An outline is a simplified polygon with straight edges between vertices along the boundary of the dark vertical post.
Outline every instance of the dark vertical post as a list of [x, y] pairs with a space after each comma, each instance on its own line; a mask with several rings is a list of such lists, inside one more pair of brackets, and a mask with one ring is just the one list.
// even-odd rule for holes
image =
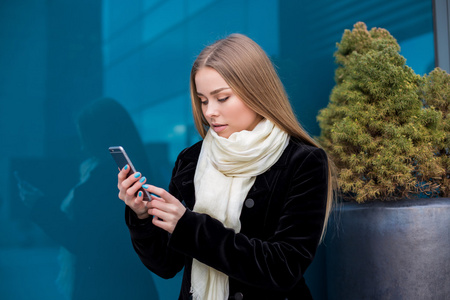
[[450, 72], [450, 41], [449, 37], [450, 27], [449, 17], [450, 13], [450, 9], [449, 0], [433, 0], [433, 12], [434, 28], [435, 50], [435, 61], [436, 67], [439, 67], [445, 71]]

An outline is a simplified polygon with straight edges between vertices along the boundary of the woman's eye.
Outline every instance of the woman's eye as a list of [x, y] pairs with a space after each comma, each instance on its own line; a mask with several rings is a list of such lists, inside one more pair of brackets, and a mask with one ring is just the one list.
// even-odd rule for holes
[[200, 100], [200, 101], [202, 105], [207, 105], [208, 104], [208, 100]]
[[227, 100], [229, 97], [228, 95], [227, 97], [219, 99], [218, 100], [219, 102], [223, 102]]

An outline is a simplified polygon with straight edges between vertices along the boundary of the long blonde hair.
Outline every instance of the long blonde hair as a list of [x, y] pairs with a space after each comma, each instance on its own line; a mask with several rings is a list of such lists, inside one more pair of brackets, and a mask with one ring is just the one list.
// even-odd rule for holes
[[[250, 108], [261, 116], [268, 119], [291, 136], [299, 139], [310, 145], [320, 148], [318, 144], [301, 126], [294, 113], [285, 90], [273, 65], [268, 56], [260, 46], [247, 36], [240, 34], [232, 34], [225, 38], [219, 40], [203, 49], [193, 64], [190, 77], [190, 91], [195, 125], [202, 138], [206, 135], [209, 125], [202, 112], [201, 104], [195, 84], [195, 77], [198, 70], [204, 67], [209, 67], [217, 71], [239, 98]], [[328, 191], [327, 204], [324, 227], [322, 234], [322, 240], [333, 204], [335, 185], [335, 178], [332, 163], [328, 157]]]

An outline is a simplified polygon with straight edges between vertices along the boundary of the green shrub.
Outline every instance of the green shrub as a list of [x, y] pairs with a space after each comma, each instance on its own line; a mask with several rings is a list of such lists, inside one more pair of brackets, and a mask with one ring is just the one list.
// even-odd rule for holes
[[[448, 75], [438, 71], [423, 79], [405, 64], [405, 58], [399, 54], [400, 48], [394, 37], [385, 29], [374, 28], [369, 31], [364, 23], [359, 22], [354, 25], [353, 31], [345, 30], [341, 42], [337, 44], [335, 58], [338, 66], [335, 73], [336, 84], [332, 91], [328, 106], [319, 112], [318, 119], [321, 130], [320, 142], [332, 157], [338, 169], [338, 183], [343, 196], [361, 202], [377, 199], [390, 200], [420, 195], [431, 196], [439, 195], [448, 190], [448, 181], [445, 172], [450, 164], [447, 151], [450, 138], [448, 134], [450, 125], [450, 115], [447, 120], [449, 105]], [[447, 82], [445, 100], [441, 100], [441, 81]]]
[[425, 75], [421, 87], [420, 94], [423, 99], [424, 106], [435, 110], [441, 114], [441, 119], [437, 126], [437, 130], [434, 141], [435, 153], [441, 167], [445, 171], [441, 175], [430, 179], [430, 181], [439, 186], [439, 196], [446, 197], [450, 195], [450, 120], [450, 74], [439, 68], [435, 68], [429, 75]]

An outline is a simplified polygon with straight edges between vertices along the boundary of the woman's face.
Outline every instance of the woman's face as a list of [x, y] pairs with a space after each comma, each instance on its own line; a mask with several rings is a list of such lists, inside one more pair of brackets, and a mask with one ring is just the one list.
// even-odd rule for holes
[[196, 72], [195, 79], [195, 83], [197, 90], [197, 94], [201, 102], [203, 115], [213, 130], [221, 137], [228, 138], [232, 133], [244, 130], [252, 131], [262, 118], [247, 106], [231, 89], [226, 82], [217, 71], [209, 67], [203, 67]]

